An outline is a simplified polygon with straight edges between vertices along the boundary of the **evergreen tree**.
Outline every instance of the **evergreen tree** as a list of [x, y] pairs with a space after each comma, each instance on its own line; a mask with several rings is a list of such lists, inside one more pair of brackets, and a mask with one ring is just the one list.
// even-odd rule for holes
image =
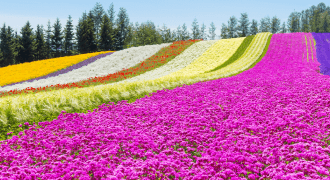
[[174, 29], [172, 32], [172, 36], [171, 34], [172, 38], [172, 42], [173, 42], [177, 41], [178, 37], [177, 38], [177, 33]]
[[126, 49], [132, 46], [131, 42], [133, 38], [133, 30], [134, 26], [133, 23], [130, 23], [128, 27], [128, 31], [126, 39], [124, 41], [124, 49]]
[[300, 32], [300, 28], [301, 30], [300, 26], [301, 22], [300, 24], [300, 13], [296, 12], [292, 13], [291, 13], [288, 19], [288, 25], [287, 23], [288, 29], [291, 32]]
[[54, 57], [60, 57], [62, 51], [63, 43], [62, 41], [63, 37], [62, 38], [63, 32], [61, 30], [61, 25], [59, 20], [57, 17], [57, 19], [53, 26], [54, 30], [52, 35], [53, 35], [51, 39], [52, 43], [52, 45], [53, 45], [55, 49], [55, 53]]
[[36, 45], [35, 58], [36, 60], [40, 60], [47, 59], [47, 52], [44, 36], [43, 30], [43, 26], [41, 24], [41, 28], [38, 23], [36, 33]]
[[228, 38], [234, 38], [238, 37], [237, 30], [237, 20], [235, 16], [234, 16], [230, 17], [230, 18], [228, 22]]
[[249, 31], [249, 26], [250, 24], [247, 13], [243, 13], [242, 12], [241, 17], [239, 21], [238, 20], [239, 24], [237, 28], [238, 32], [238, 36], [240, 37], [244, 37], [248, 36], [250, 32]]
[[305, 11], [303, 10], [301, 13], [301, 19], [302, 17], [301, 23], [302, 21], [301, 28], [302, 32], [310, 32], [309, 22], [310, 12], [308, 9]]
[[269, 16], [266, 17], [261, 19], [260, 24], [260, 29], [259, 27], [260, 32], [271, 32], [271, 22]]
[[179, 25], [177, 29], [177, 41], [182, 41], [183, 40], [182, 29], [181, 31], [181, 26]]
[[168, 43], [173, 42], [172, 39], [172, 34], [170, 29], [168, 29], [170, 28], [166, 29], [165, 33], [166, 31], [165, 36], [165, 43]]
[[222, 24], [221, 33], [220, 37], [222, 38], [220, 39], [227, 39], [228, 37], [228, 31], [229, 31], [227, 26], [223, 23]]
[[319, 28], [321, 30], [318, 30], [322, 33], [326, 33], [330, 31], [328, 31], [329, 27], [328, 19], [329, 19], [328, 17], [330, 16], [326, 13], [325, 12], [323, 18], [320, 19]]
[[215, 40], [215, 36], [216, 36], [215, 32], [216, 28], [213, 22], [212, 22], [210, 26], [211, 26], [209, 29], [209, 35], [210, 33], [209, 37], [211, 40]]
[[87, 17], [87, 19], [86, 23], [87, 23], [85, 27], [87, 28], [87, 37], [89, 48], [87, 49], [89, 49], [88, 53], [95, 52], [97, 51], [97, 44], [96, 35], [94, 29], [95, 29], [94, 26], [95, 22], [94, 21], [94, 16], [92, 12], [93, 11], [90, 11]]
[[69, 14], [69, 20], [67, 21], [66, 28], [64, 30], [64, 46], [65, 54], [67, 55], [71, 55], [73, 54], [72, 50], [73, 52], [73, 41], [74, 37], [73, 28], [71, 17]]
[[207, 39], [207, 35], [205, 31], [206, 29], [206, 27], [204, 23], [203, 23], [201, 27], [200, 34], [200, 39], [206, 40]]
[[187, 25], [186, 27], [185, 22], [182, 27], [181, 36], [182, 34], [182, 40], [189, 40], [190, 38], [189, 32], [187, 30]]
[[93, 10], [94, 20], [95, 24], [93, 25], [95, 25], [94, 29], [96, 33], [96, 39], [98, 43], [97, 44], [98, 48], [100, 45], [99, 41], [100, 39], [99, 34], [100, 26], [102, 19], [103, 15], [105, 14], [104, 10], [102, 6], [99, 2], [97, 2]]
[[280, 19], [275, 16], [272, 18], [271, 25], [271, 33], [274, 34], [278, 33], [280, 30]]
[[116, 39], [117, 45], [117, 50], [122, 50], [124, 45], [124, 42], [127, 37], [128, 31], [129, 33], [128, 25], [129, 27], [129, 18], [127, 12], [126, 14], [126, 9], [122, 8], [120, 8], [120, 10], [118, 14], [118, 17], [116, 21], [117, 29], [118, 30], [117, 35], [117, 41]]
[[115, 14], [114, 7], [113, 3], [111, 3], [110, 8], [108, 11], [109, 15], [110, 27], [110, 32], [112, 33], [111, 35], [113, 38], [113, 43], [111, 44], [111, 48], [109, 49], [114, 50], [115, 50], [115, 43], [116, 45], [115, 38], [116, 37], [115, 30], [115, 26], [114, 28], [115, 22], [114, 23]]
[[166, 36], [167, 27], [164, 23], [162, 29], [160, 29], [160, 33], [162, 37], [162, 43], [166, 43], [168, 40], [168, 38], [167, 40], [165, 36]]
[[317, 5], [317, 9], [318, 9], [320, 13], [322, 13], [326, 11], [326, 5], [322, 2]]
[[17, 60], [18, 53], [21, 48], [22, 48], [20, 44], [21, 38], [22, 37], [17, 34], [17, 29], [14, 34], [13, 40], [14, 52], [14, 58], [15, 56], [14, 64], [18, 64], [19, 62]]
[[78, 24], [76, 28], [77, 44], [78, 50], [80, 54], [88, 53], [89, 51], [88, 37], [87, 30], [87, 16], [86, 11], [85, 14], [84, 12], [81, 20], [79, 17], [79, 21]]
[[286, 26], [284, 21], [283, 24], [281, 28], [280, 33], [286, 33], [287, 31]]
[[48, 30], [46, 31], [47, 37], [46, 35], [46, 40], [45, 47], [46, 45], [47, 58], [49, 59], [53, 57], [52, 54], [53, 53], [52, 48], [52, 38], [51, 31], [52, 33], [51, 28], [50, 21], [48, 21]]
[[252, 22], [250, 29], [250, 33], [251, 35], [255, 35], [259, 32], [258, 27], [258, 22], [257, 21], [253, 19]]
[[106, 13], [104, 14], [102, 18], [100, 34], [100, 49], [103, 51], [109, 51], [111, 49], [113, 42], [113, 35], [111, 31], [112, 29], [110, 27], [110, 20]]
[[1, 41], [0, 45], [1, 53], [1, 59], [0, 63], [1, 67], [5, 67], [6, 66], [15, 64], [14, 48], [13, 39], [13, 35], [12, 33], [13, 31], [9, 25], [7, 30], [5, 25], [4, 23], [3, 28], [1, 28], [0, 37]]
[[200, 37], [199, 26], [196, 18], [195, 18], [192, 24], [192, 37], [195, 41], [195, 39], [200, 39]]
[[35, 51], [35, 47], [33, 42], [34, 38], [34, 35], [32, 31], [34, 29], [30, 27], [30, 24], [28, 20], [26, 24], [21, 30], [22, 38], [21, 37], [19, 44], [20, 42], [21, 47], [19, 50], [17, 58], [18, 62], [23, 63], [28, 62], [32, 62], [34, 58]]

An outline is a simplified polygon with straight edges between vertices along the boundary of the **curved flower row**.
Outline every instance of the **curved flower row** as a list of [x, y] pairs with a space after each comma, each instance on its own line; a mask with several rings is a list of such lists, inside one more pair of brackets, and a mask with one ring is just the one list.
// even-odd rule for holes
[[99, 52], [83, 54], [80, 55], [61, 57], [31, 62], [27, 62], [22, 64], [11, 65], [6, 67], [0, 68], [0, 86], [31, 79], [34, 78], [46, 75], [78, 63], [85, 60], [89, 58], [97, 55], [112, 52], [114, 51], [102, 51], [104, 52]]
[[[40, 130], [27, 123], [20, 126], [27, 126], [31, 128], [8, 140], [0, 142], [0, 176], [10, 179], [36, 178], [45, 179], [179, 179], [280, 179], [329, 179], [330, 158], [329, 121], [330, 78], [311, 70], [317, 67], [317, 63], [308, 63], [303, 54], [306, 49], [304, 41], [305, 33], [291, 33], [289, 34], [274, 34], [266, 55], [255, 67], [236, 76], [180, 87], [172, 90], [161, 90], [149, 97], [142, 98], [129, 105], [126, 101], [115, 104], [103, 104], [93, 112], [85, 113], [68, 113], [64, 111], [55, 121], [39, 123]], [[246, 53], [247, 57], [252, 56]]]
[[163, 77], [160, 78], [162, 79], [166, 79], [170, 77], [181, 76], [183, 75], [188, 76], [193, 75], [200, 74], [213, 69], [218, 66], [222, 64], [232, 56], [241, 44], [245, 38], [245, 37], [240, 38], [228, 39], [220, 40], [213, 45], [204, 53], [198, 58], [186, 67], [180, 70]]
[[181, 54], [177, 56], [172, 60], [161, 67], [155, 69], [147, 72], [138, 76], [118, 82], [119, 83], [130, 82], [142, 80], [151, 80], [159, 78], [167, 75], [177, 71], [184, 68], [193, 62], [197, 59], [211, 47], [217, 42], [220, 40], [209, 40], [207, 41], [201, 41], [194, 44], [188, 48]]
[[148, 58], [156, 53], [161, 49], [172, 44], [173, 43], [165, 43], [163, 44], [149, 45], [137, 47], [132, 47], [121, 51], [117, 51], [110, 55], [99, 59], [94, 62], [82, 67], [63, 74], [45, 79], [41, 79], [30, 82], [26, 82], [18, 84], [11, 86], [0, 88], [1, 91], [7, 91], [16, 89], [21, 90], [30, 87], [36, 88], [60, 84], [63, 84], [77, 82], [82, 80], [86, 80], [89, 78], [93, 78], [97, 76], [102, 76], [110, 74], [115, 73], [124, 69], [127, 69], [134, 66]]

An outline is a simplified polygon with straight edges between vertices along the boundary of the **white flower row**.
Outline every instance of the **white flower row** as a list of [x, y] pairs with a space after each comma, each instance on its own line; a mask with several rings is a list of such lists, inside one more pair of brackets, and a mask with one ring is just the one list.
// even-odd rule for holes
[[26, 88], [31, 87], [35, 88], [49, 86], [59, 84], [64, 84], [76, 82], [90, 78], [101, 76], [105, 76], [109, 74], [115, 73], [122, 70], [132, 67], [143, 61], [147, 59], [156, 53], [163, 48], [172, 44], [173, 43], [164, 43], [162, 44], [150, 45], [135, 47], [133, 47], [119, 51], [117, 51], [110, 55], [99, 59], [92, 63], [86, 66], [71, 71], [67, 73], [45, 79], [36, 80], [32, 82], [25, 82], [11, 86], [1, 87], [0, 91], [7, 91], [16, 89], [18, 90], [22, 90]]
[[203, 41], [197, 42], [192, 45], [185, 50], [183, 52], [167, 63], [160, 67], [147, 72], [138, 76], [118, 82], [116, 83], [130, 82], [144, 80], [151, 80], [163, 77], [172, 73], [180, 70], [184, 68], [190, 64], [197, 59], [204, 53], [214, 44], [220, 40], [210, 40], [206, 41]]

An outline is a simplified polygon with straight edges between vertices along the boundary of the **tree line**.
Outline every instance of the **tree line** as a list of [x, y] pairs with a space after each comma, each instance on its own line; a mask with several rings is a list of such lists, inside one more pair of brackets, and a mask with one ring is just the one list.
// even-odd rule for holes
[[[216, 36], [215, 32], [216, 28], [213, 22], [209, 26], [208, 34], [204, 22], [200, 29], [196, 17], [192, 24], [192, 33], [188, 32], [186, 24], [177, 27], [177, 29], [172, 31], [164, 25], [160, 28], [155, 26], [153, 22], [149, 21], [140, 24], [129, 22], [129, 18], [125, 8], [121, 7], [116, 19], [113, 2], [111, 4], [107, 14], [100, 3], [96, 3], [95, 7], [87, 13], [85, 11], [79, 19], [78, 25], [75, 27], [76, 33], [73, 32], [74, 28], [72, 24], [72, 20], [70, 14], [63, 32], [61, 24], [58, 18], [52, 27], [49, 20], [47, 30], [38, 24], [35, 32], [28, 21], [22, 28], [19, 35], [9, 26], [4, 25], [0, 30], [0, 67], [27, 62], [59, 57], [102, 51], [114, 50], [115, 51], [138, 46], [158, 44], [191, 39], [195, 39], [214, 40]], [[262, 32], [280, 33], [295, 32], [330, 32], [330, 6], [326, 7], [325, 3], [320, 3], [316, 6], [313, 6], [301, 12], [294, 12], [290, 14], [286, 25], [284, 21], [281, 27], [280, 19], [275, 16], [271, 19], [268, 16], [260, 20], [260, 25], [254, 18], [250, 24], [247, 13], [242, 13], [238, 21], [235, 16], [230, 17], [227, 25], [222, 23], [220, 34], [221, 39], [244, 37]]]

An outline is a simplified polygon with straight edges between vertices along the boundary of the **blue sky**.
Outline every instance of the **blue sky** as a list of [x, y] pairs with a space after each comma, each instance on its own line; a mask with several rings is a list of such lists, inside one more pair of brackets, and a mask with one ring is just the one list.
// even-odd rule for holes
[[312, 0], [275, 0], [271, 1], [267, 0], [161, 0], [143, 0], [139, 1], [133, 0], [115, 0], [111, 1], [105, 0], [91, 1], [93, 0], [58, 0], [54, 1], [44, 0], [35, 0], [31, 1], [21, 0], [15, 0], [11, 1], [5, 1], [1, 2], [0, 11], [0, 28], [5, 23], [19, 33], [22, 27], [29, 21], [34, 32], [38, 24], [43, 25], [46, 30], [49, 19], [52, 27], [58, 17], [63, 30], [67, 22], [69, 14], [71, 15], [74, 27], [78, 24], [78, 20], [82, 17], [82, 13], [86, 11], [87, 13], [94, 8], [96, 1], [100, 3], [105, 11], [108, 12], [111, 3], [113, 3], [116, 17], [120, 7], [125, 8], [131, 22], [140, 24], [149, 20], [154, 22], [155, 26], [163, 27], [163, 23], [172, 30], [185, 23], [191, 34], [191, 25], [196, 17], [199, 27], [204, 23], [206, 26], [206, 32], [208, 32], [212, 22], [215, 23], [217, 39], [220, 33], [222, 23], [226, 24], [231, 16], [235, 16], [238, 20], [243, 12], [247, 12], [250, 21], [255, 18], [259, 24], [261, 19], [267, 16], [271, 18], [276, 15], [281, 21], [281, 26], [284, 20], [286, 23], [290, 13], [296, 11], [300, 12], [314, 5], [316, 6], [321, 2], [327, 3], [324, 1]]

